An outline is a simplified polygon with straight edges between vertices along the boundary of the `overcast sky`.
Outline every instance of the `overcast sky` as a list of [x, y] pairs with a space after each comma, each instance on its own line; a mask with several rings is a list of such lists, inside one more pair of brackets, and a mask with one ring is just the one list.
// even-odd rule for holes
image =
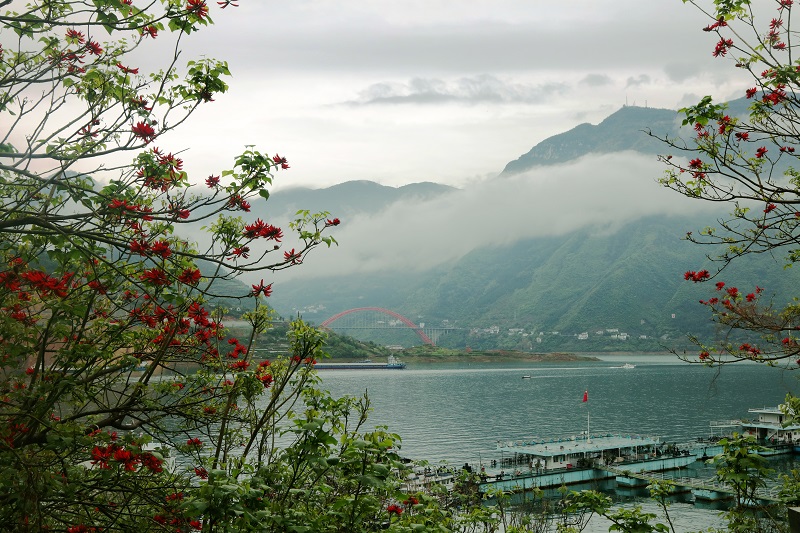
[[707, 93], [719, 98], [740, 97], [748, 82], [732, 79], [737, 74], [729, 60], [712, 58], [715, 36], [701, 31], [709, 21], [693, 7], [678, 0], [573, 0], [569, 2], [518, 0], [299, 0], [286, 2], [241, 0], [240, 7], [222, 10], [209, 1], [216, 25], [193, 36], [186, 47], [186, 55], [202, 53], [230, 61], [232, 90], [204, 108], [170, 140], [172, 149], [191, 147], [184, 155], [190, 170], [206, 175], [208, 169], [225, 169], [246, 144], [288, 157], [292, 170], [278, 175], [277, 187], [296, 185], [322, 187], [349, 180], [366, 179], [393, 186], [428, 180], [460, 186], [490, 177], [543, 139], [585, 122], [597, 123], [624, 104], [672, 108], [693, 103]]

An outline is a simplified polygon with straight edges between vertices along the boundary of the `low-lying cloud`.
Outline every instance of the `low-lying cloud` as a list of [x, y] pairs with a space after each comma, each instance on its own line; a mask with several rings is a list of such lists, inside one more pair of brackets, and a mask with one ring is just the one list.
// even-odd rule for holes
[[362, 91], [357, 99], [345, 103], [353, 106], [382, 104], [438, 104], [452, 102], [471, 104], [486, 103], [541, 103], [553, 95], [566, 93], [570, 88], [564, 83], [548, 83], [533, 85], [502, 80], [492, 75], [485, 74], [471, 77], [462, 77], [450, 82], [435, 78], [414, 78], [405, 83], [382, 82], [371, 85]]
[[[587, 156], [569, 164], [539, 168], [508, 178], [494, 178], [431, 200], [394, 204], [379, 214], [345, 219], [335, 233], [339, 247], [313, 253], [302, 267], [281, 273], [285, 278], [349, 275], [361, 273], [422, 270], [457, 260], [475, 249], [510, 244], [523, 239], [562, 235], [588, 226], [602, 233], [615, 232], [622, 225], [643, 217], [658, 215], [688, 215], [699, 211], [701, 204], [663, 188], [655, 181], [664, 169], [653, 157], [630, 152]], [[711, 206], [704, 204], [701, 209], [707, 214]]]

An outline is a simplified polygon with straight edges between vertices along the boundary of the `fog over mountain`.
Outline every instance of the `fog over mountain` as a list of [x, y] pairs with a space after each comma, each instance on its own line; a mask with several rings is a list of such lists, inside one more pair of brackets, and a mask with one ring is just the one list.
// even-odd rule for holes
[[586, 227], [603, 234], [613, 233], [623, 225], [645, 216], [674, 214], [681, 215], [695, 214], [699, 209], [711, 213], [713, 206], [688, 199], [659, 185], [656, 181], [664, 169], [653, 156], [629, 152], [589, 155], [565, 164], [537, 168], [505, 178], [487, 180], [467, 188], [444, 193], [432, 198], [414, 201], [399, 200], [376, 213], [359, 213], [350, 218], [341, 213], [342, 224], [333, 232], [340, 246], [314, 252], [302, 267], [283, 272], [276, 279], [299, 279], [391, 271], [423, 270], [445, 263], [455, 261], [472, 251], [489, 246], [508, 245], [523, 239], [562, 235]]

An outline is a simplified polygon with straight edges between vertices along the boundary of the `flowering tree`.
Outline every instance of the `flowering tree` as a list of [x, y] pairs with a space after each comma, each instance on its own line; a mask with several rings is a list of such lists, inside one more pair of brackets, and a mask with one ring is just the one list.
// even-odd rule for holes
[[700, 342], [699, 360], [707, 363], [752, 360], [774, 364], [778, 362], [794, 363], [800, 353], [797, 331], [800, 326], [800, 308], [794, 303], [782, 306], [766, 299], [757, 279], [747, 288], [725, 285], [720, 273], [728, 263], [742, 256], [753, 254], [783, 255], [788, 267], [800, 260], [800, 172], [796, 168], [796, 147], [800, 138], [800, 103], [796, 92], [800, 86], [800, 71], [794, 58], [798, 45], [791, 27], [793, 0], [775, 0], [758, 4], [758, 10], [747, 0], [717, 0], [707, 8], [695, 1], [688, 1], [709, 16], [709, 24], [702, 30], [715, 36], [716, 42], [710, 54], [722, 60], [728, 60], [752, 77], [752, 85], [743, 88], [742, 95], [752, 102], [746, 112], [737, 115], [723, 103], [715, 103], [708, 95], [696, 105], [681, 110], [685, 116], [682, 124], [694, 128], [694, 139], [689, 143], [676, 139], [663, 139], [667, 144], [688, 154], [685, 160], [668, 156], [660, 158], [669, 167], [661, 181], [664, 185], [692, 198], [733, 204], [732, 215], [719, 221], [719, 226], [686, 235], [690, 241], [723, 247], [721, 269], [713, 274], [707, 270], [685, 272], [685, 279], [696, 283], [716, 279], [714, 293], [701, 303], [710, 309], [714, 320], [733, 333], [712, 346]]
[[[210, 307], [217, 297], [238, 296], [219, 292], [220, 282], [250, 271], [273, 271], [298, 265], [314, 247], [336, 243], [326, 232], [340, 220], [302, 211], [286, 228], [247, 218], [253, 198], [266, 199], [275, 173], [290, 168], [286, 158], [249, 148], [235, 158], [231, 169], [200, 178], [188, 176], [176, 147], [163, 147], [162, 137], [226, 91], [227, 63], [210, 58], [178, 63], [182, 38], [211, 24], [210, 9], [204, 0], [72, 0], [27, 3], [0, 0], [0, 114], [4, 128], [0, 132], [0, 523], [15, 531], [212, 531], [361, 530], [416, 520], [410, 507], [428, 503], [397, 496], [397, 436], [380, 429], [365, 432], [366, 400], [333, 399], [317, 389], [313, 366], [325, 339], [300, 321], [291, 324], [289, 353], [270, 361], [254, 358], [254, 348], [272, 318], [265, 302], [273, 286], [263, 280], [237, 295], [251, 302], [244, 317], [250, 328], [246, 336], [234, 337], [222, 326], [222, 309]], [[145, 72], [131, 58], [163, 55], [169, 49], [162, 71]], [[185, 237], [202, 225], [209, 238], [203, 247]], [[218, 8], [236, 7], [236, 2], [221, 1]]]

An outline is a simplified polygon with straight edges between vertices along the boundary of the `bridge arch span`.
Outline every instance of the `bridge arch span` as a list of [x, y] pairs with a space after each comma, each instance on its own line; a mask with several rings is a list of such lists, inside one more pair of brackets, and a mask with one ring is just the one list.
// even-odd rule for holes
[[360, 308], [354, 308], [340, 312], [329, 318], [320, 324], [320, 327], [328, 327], [330, 324], [343, 317], [350, 314], [359, 312], [370, 311], [379, 312], [390, 316], [399, 320], [415, 332], [422, 340], [425, 344], [434, 345], [434, 343], [430, 337], [417, 325], [412, 322], [407, 318], [395, 312], [384, 308], [374, 307], [362, 307]]

